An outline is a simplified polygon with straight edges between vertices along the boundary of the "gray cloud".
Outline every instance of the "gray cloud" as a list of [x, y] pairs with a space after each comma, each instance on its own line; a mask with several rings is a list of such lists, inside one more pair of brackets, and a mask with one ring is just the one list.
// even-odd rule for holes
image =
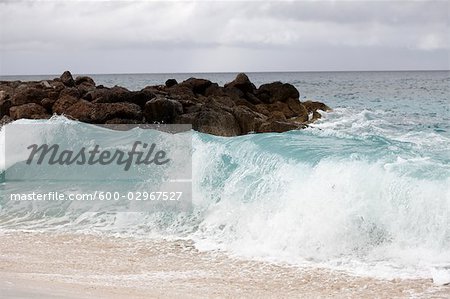
[[68, 68], [81, 73], [124, 72], [254, 71], [372, 69], [449, 69], [449, 3], [445, 1], [337, 1], [265, 2], [148, 2], [88, 1], [52, 2], [7, 1], [0, 4], [0, 74], [29, 73], [56, 73]]

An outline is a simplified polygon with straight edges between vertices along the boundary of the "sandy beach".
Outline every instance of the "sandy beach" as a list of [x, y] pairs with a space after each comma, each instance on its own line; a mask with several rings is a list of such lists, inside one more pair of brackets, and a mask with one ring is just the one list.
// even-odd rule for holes
[[409, 298], [413, 297], [428, 298], [443, 298], [449, 295], [450, 289], [433, 285], [430, 280], [381, 280], [350, 276], [346, 274], [322, 269], [304, 269], [283, 265], [276, 265], [262, 262], [238, 260], [227, 257], [222, 253], [197, 251], [190, 241], [141, 240], [73, 234], [68, 235], [45, 233], [8, 232], [1, 235], [0, 256], [0, 298], [181, 298], [233, 298], [237, 297], [294, 298]]

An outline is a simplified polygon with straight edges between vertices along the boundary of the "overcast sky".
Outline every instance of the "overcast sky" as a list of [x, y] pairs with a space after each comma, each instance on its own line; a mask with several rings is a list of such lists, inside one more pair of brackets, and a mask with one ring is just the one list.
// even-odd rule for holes
[[289, 1], [215, 2], [211, 1], [193, 2], [103, 1], [0, 1], [0, 75], [13, 74], [58, 74], [67, 69], [75, 73], [119, 73], [285, 71], [449, 69], [450, 32], [449, 27], [449, 1]]

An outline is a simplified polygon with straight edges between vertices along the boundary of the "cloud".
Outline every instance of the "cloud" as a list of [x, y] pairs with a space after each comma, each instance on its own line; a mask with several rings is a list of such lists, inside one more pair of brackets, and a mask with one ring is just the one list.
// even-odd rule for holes
[[[195, 55], [214, 57], [221, 53], [223, 60], [232, 62], [236, 60], [226, 49], [235, 56], [239, 56], [239, 48], [244, 53], [257, 53], [266, 52], [268, 56], [283, 52], [301, 52], [305, 55], [329, 49], [328, 55], [339, 55], [346, 51], [376, 49], [381, 53], [385, 51], [395, 52], [408, 51], [441, 52], [450, 50], [449, 33], [448, 1], [348, 1], [234, 2], [204, 2], [106, 1], [31, 2], [27, 1], [8, 1], [0, 3], [0, 56], [2, 69], [12, 67], [11, 59], [26, 55], [49, 54], [65, 57], [64, 52], [71, 53], [79, 59], [89, 59], [89, 53], [105, 51], [129, 53], [134, 52], [151, 52], [204, 53]], [[440, 53], [436, 59], [442, 60]], [[313, 55], [310, 59], [319, 59]]]

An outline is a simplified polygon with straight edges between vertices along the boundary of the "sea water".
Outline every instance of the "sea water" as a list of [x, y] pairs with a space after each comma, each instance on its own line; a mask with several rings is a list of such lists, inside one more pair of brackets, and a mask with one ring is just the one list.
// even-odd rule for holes
[[[146, 213], [97, 213], [61, 208], [59, 213], [39, 213], [13, 209], [3, 194], [0, 200], [0, 230], [22, 229], [115, 234], [140, 237], [182, 238], [194, 240], [200, 250], [219, 250], [244, 258], [283, 262], [304, 266], [330, 267], [357, 274], [381, 277], [432, 277], [436, 280], [447, 280], [450, 272], [450, 73], [446, 71], [430, 72], [325, 72], [303, 73], [248, 73], [250, 80], [257, 85], [274, 81], [289, 82], [299, 89], [302, 99], [322, 100], [334, 110], [323, 114], [323, 118], [304, 130], [281, 133], [254, 134], [227, 138], [193, 132], [193, 210], [176, 212], [160, 210]], [[120, 85], [135, 91], [149, 85], [161, 84], [170, 77], [181, 81], [190, 77], [206, 78], [221, 85], [232, 80], [236, 73], [209, 73], [205, 74], [143, 74], [91, 75], [97, 84], [108, 86]], [[69, 123], [76, 126], [84, 125], [59, 116], [45, 121], [18, 120], [18, 123]], [[41, 80], [55, 76], [9, 77], [1, 79]], [[69, 138], [61, 132], [55, 138]]]

